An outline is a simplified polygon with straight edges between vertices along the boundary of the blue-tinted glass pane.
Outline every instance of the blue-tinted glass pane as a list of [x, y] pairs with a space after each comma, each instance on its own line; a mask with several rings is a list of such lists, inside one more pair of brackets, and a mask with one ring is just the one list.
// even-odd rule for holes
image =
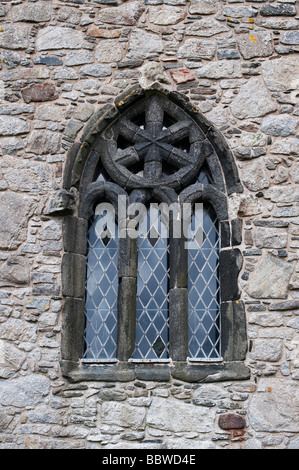
[[[220, 301], [219, 271], [219, 235], [217, 219], [215, 212], [210, 205], [196, 204], [191, 220], [189, 233], [188, 264], [188, 304], [189, 326], [189, 357], [195, 359], [216, 359], [220, 358]], [[197, 235], [192, 238], [195, 233]]]
[[142, 228], [142, 237], [138, 236], [138, 260], [137, 283], [136, 327], [136, 335], [135, 348], [132, 358], [137, 359], [155, 360], [168, 358], [168, 281], [169, 275], [168, 260], [169, 246], [168, 239], [162, 229], [164, 228], [159, 215], [156, 221], [156, 227], [161, 236], [153, 236], [153, 219], [150, 218], [150, 210], [147, 214], [146, 227], [143, 221]]
[[[83, 359], [98, 359], [105, 360], [116, 358], [117, 331], [117, 307], [118, 285], [118, 247], [117, 226], [111, 227], [114, 214], [95, 215], [91, 224], [88, 235], [87, 274], [86, 286], [84, 350]], [[109, 218], [110, 238], [105, 235], [102, 231], [108, 229], [106, 222], [108, 217]]]

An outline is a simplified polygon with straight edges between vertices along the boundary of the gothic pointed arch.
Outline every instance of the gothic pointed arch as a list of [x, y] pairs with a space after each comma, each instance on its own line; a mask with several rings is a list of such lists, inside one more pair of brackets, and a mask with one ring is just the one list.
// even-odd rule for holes
[[[248, 378], [248, 369], [244, 366], [247, 344], [244, 306], [240, 299], [238, 276], [242, 263], [240, 250], [242, 221], [228, 219], [228, 196], [243, 191], [232, 153], [221, 134], [184, 95], [176, 92], [165, 94], [155, 90], [146, 91], [137, 85], [117, 98], [114, 104], [105, 106], [92, 117], [83, 132], [80, 143], [75, 143], [69, 152], [63, 182], [65, 190], [75, 189], [78, 194], [76, 212], [64, 218], [64, 254], [62, 277], [65, 302], [62, 333], [62, 372], [71, 380], [113, 380], [128, 381], [138, 378], [146, 380], [168, 380], [172, 377], [191, 382]], [[120, 238], [118, 248], [117, 333], [113, 333], [113, 358], [103, 359], [107, 352], [102, 342], [103, 357], [93, 350], [91, 332], [86, 333], [86, 266], [88, 261], [89, 232], [93, 215], [101, 202], [110, 202], [118, 212], [117, 202], [121, 196], [126, 209], [131, 202], [147, 204], [151, 202], [182, 205], [190, 203], [194, 220], [196, 203], [201, 205], [203, 236], [210, 244], [204, 261], [189, 261], [184, 237], [175, 238], [171, 232], [160, 259], [148, 267], [144, 250], [153, 251], [157, 259], [158, 245], [149, 236], [146, 247], [138, 240], [125, 236]], [[205, 309], [207, 313], [201, 324], [213, 324], [198, 329], [196, 323], [201, 321], [187, 297], [191, 287], [200, 298], [206, 290]], [[152, 323], [148, 313], [149, 305], [154, 305], [156, 318], [163, 311], [154, 327], [156, 337], [151, 340], [150, 326], [141, 325], [140, 321]], [[163, 274], [164, 282], [162, 292], [167, 300], [167, 313], [157, 302], [159, 283], [158, 268]], [[201, 277], [201, 284], [188, 282], [189, 271], [196, 264], [196, 278]], [[146, 267], [149, 271], [148, 278], [158, 281], [157, 289], [150, 288], [142, 273]], [[128, 226], [129, 216], [117, 213], [118, 227]], [[88, 360], [84, 360], [84, 342], [90, 337]], [[214, 294], [204, 286], [207, 282], [214, 286]], [[150, 353], [155, 358], [147, 361], [142, 355]], [[217, 312], [214, 316], [210, 313], [212, 303]], [[213, 273], [203, 275], [204, 269]], [[143, 340], [148, 342], [146, 347], [141, 345]], [[166, 323], [161, 326], [162, 316]], [[147, 300], [141, 298], [146, 294]]]

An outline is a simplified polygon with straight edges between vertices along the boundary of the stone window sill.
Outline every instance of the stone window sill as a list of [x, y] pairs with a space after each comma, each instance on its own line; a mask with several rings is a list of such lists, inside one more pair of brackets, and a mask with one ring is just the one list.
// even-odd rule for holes
[[246, 380], [250, 379], [250, 370], [242, 361], [226, 362], [211, 362], [207, 363], [195, 362], [190, 363], [184, 362], [155, 363], [151, 362], [144, 363], [136, 362], [96, 363], [62, 361], [61, 364], [63, 375], [68, 378], [71, 382], [92, 381], [123, 382], [127, 382], [136, 380], [166, 382], [174, 379], [192, 383], [217, 382], [231, 380]]

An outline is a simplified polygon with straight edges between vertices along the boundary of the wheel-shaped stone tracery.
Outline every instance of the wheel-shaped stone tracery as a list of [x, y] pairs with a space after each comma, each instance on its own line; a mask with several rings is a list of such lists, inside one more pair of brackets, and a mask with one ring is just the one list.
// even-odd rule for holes
[[160, 96], [155, 94], [144, 100], [135, 107], [130, 109], [107, 129], [101, 140], [103, 151], [101, 156], [103, 164], [112, 179], [123, 187], [132, 188], [152, 188], [160, 186], [167, 186], [175, 189], [179, 189], [190, 183], [201, 167], [205, 158], [203, 143], [205, 136], [190, 117], [173, 103]]

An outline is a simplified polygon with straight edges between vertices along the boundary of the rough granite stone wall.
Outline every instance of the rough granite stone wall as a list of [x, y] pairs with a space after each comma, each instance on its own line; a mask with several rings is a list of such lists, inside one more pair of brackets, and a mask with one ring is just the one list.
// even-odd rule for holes
[[[223, 449], [299, 448], [299, 142], [298, 138], [299, 92], [299, 30], [298, 1], [228, 0], [33, 0], [0, 2], [0, 134], [1, 138], [0, 169], [0, 448], [69, 449], [76, 448], [122, 449]], [[247, 317], [248, 351], [246, 362], [251, 371], [251, 380], [203, 384], [199, 383], [138, 381], [127, 383], [105, 383], [95, 381], [71, 384], [62, 375], [59, 362], [63, 298], [61, 294], [61, 265], [63, 250], [61, 208], [68, 204], [67, 195], [60, 192], [67, 152], [80, 137], [89, 118], [105, 104], [114, 102], [115, 98], [132, 85], [149, 79], [141, 72], [149, 61], [158, 62], [164, 69], [165, 85], [186, 95], [223, 134], [234, 154], [244, 191], [229, 197], [230, 215], [243, 217], [243, 266], [239, 280]]]

